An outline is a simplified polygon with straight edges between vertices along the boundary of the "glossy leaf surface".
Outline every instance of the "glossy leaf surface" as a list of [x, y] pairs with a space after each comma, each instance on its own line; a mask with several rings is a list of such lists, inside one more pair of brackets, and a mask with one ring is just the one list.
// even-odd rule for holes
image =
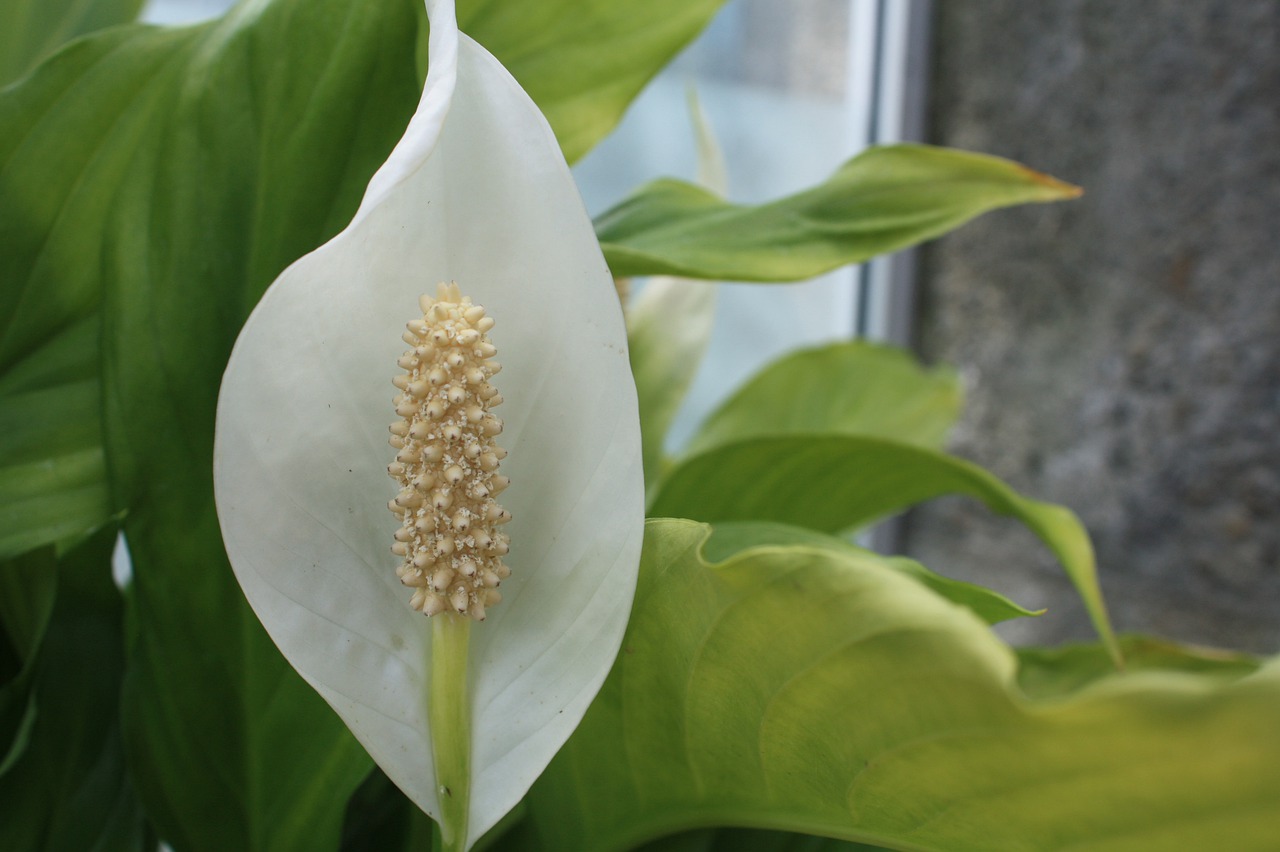
[[960, 151], [916, 145], [871, 148], [843, 165], [828, 181], [814, 188], [759, 206], [737, 205], [695, 185], [664, 178], [646, 186], [596, 219], [596, 227], [609, 265], [615, 276], [663, 274], [731, 281], [791, 281], [804, 279], [935, 237], [986, 211], [1009, 205], [1060, 200], [1077, 196], [1079, 189], [1008, 160]]
[[1085, 689], [1040, 702], [1026, 697], [1016, 685], [1017, 659], [979, 620], [875, 559], [802, 548], [749, 550], [713, 565], [698, 556], [707, 528], [689, 522], [656, 520], [648, 524], [640, 587], [620, 659], [583, 725], [535, 789], [530, 807], [544, 848], [625, 849], [646, 838], [704, 825], [739, 825], [812, 832], [903, 850], [973, 850], [1214, 848], [1228, 836], [1234, 850], [1270, 849], [1280, 823], [1274, 805], [1280, 789], [1280, 731], [1273, 712], [1280, 697], [1280, 659], [1240, 677], [1191, 673], [1174, 668], [1098, 678]]

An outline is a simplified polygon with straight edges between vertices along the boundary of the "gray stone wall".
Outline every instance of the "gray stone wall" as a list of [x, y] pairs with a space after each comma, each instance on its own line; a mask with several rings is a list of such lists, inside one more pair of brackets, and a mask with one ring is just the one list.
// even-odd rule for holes
[[[925, 250], [917, 341], [924, 357], [960, 366], [968, 384], [969, 407], [951, 448], [991, 469], [1024, 494], [1069, 505], [1094, 535], [1103, 586], [1118, 628], [1267, 652], [1280, 651], [1280, 7], [1274, 0], [1115, 3], [1104, 0], [991, 0], [936, 2], [930, 138], [935, 143], [1006, 155], [1085, 187], [1080, 201], [993, 213]], [[1048, 616], [1011, 626], [1005, 634], [1018, 641], [1054, 642], [1091, 636], [1084, 617], [1052, 558], [1023, 530], [966, 501], [940, 501], [908, 518], [905, 549], [939, 571], [985, 582], [1029, 605], [1051, 607]]]

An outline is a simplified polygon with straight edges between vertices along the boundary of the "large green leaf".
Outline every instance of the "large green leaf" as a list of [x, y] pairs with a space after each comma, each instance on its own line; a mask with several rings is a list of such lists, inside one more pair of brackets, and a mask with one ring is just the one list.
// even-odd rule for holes
[[60, 543], [86, 534], [108, 522], [111, 512], [102, 444], [100, 408], [101, 385], [98, 373], [98, 322], [92, 315], [32, 351], [0, 377], [0, 491], [0, 560], [46, 545]]
[[319, 849], [336, 847], [343, 801], [369, 767], [362, 751], [320, 699], [286, 665], [249, 611], [223, 558], [211, 491], [213, 411], [221, 368], [243, 317], [266, 285], [289, 261], [334, 233], [349, 218], [370, 175], [399, 135], [419, 93], [414, 64], [415, 6], [404, 2], [354, 8], [343, 2], [279, 2], [241, 6], [222, 22], [173, 32], [131, 27], [72, 45], [0, 100], [0, 173], [8, 308], [0, 358], [7, 366], [36, 350], [55, 331], [97, 310], [104, 293], [103, 354], [109, 462], [117, 504], [126, 507], [135, 573], [130, 604], [135, 642], [125, 700], [125, 730], [141, 792], [163, 835], [178, 849]]
[[135, 20], [145, 0], [6, 0], [0, 6], [0, 87], [10, 83], [68, 40], [102, 28]]
[[458, 11], [459, 27], [489, 49], [518, 80], [549, 119], [568, 162], [574, 162], [615, 127], [626, 108], [647, 82], [705, 27], [726, 0], [646, 0], [640, 3], [606, 0], [460, 0]]
[[777, 360], [755, 375], [708, 418], [691, 441], [687, 453], [694, 454], [739, 439], [770, 435], [824, 433], [876, 436], [939, 449], [960, 412], [961, 394], [956, 374], [947, 368], [923, 369], [908, 353], [892, 347], [855, 340], [799, 351]]
[[591, 712], [532, 793], [529, 808], [545, 849], [621, 849], [672, 831], [708, 825], [738, 825], [811, 832], [907, 850], [1194, 849], [1270, 850], [1280, 829], [1280, 724], [1280, 658], [1244, 678], [1160, 670], [1102, 677], [1080, 691], [1040, 701], [1025, 697], [1015, 683], [1017, 659], [979, 620], [881, 563], [876, 557], [805, 548], [748, 550], [720, 564], [708, 564], [698, 552], [708, 530], [692, 522], [657, 520], [649, 523], [640, 585], [622, 653]]
[[1005, 159], [913, 144], [871, 148], [843, 165], [828, 181], [812, 189], [760, 206], [736, 205], [696, 185], [665, 179], [651, 183], [596, 219], [596, 228], [614, 276], [661, 274], [734, 281], [791, 281], [804, 279], [941, 235], [984, 212], [1004, 206], [1077, 197], [1079, 189]]
[[26, 751], [0, 780], [0, 848], [11, 850], [142, 850], [144, 821], [126, 772], [116, 709], [125, 657], [120, 593], [111, 582], [110, 561], [116, 531], [107, 528], [46, 568], [51, 579], [57, 573], [57, 592], [47, 635], [38, 653], [34, 693], [36, 711]]
[[961, 494], [979, 499], [995, 512], [1019, 519], [1054, 552], [1079, 592], [1100, 636], [1114, 650], [1115, 642], [1098, 585], [1092, 544], [1076, 516], [1065, 508], [1024, 498], [976, 465], [936, 451], [886, 439], [846, 435], [799, 435], [755, 438], [727, 444], [686, 459], [662, 482], [649, 514], [655, 517], [683, 517], [703, 521], [773, 521], [832, 533], [849, 530], [931, 498], [947, 494]]

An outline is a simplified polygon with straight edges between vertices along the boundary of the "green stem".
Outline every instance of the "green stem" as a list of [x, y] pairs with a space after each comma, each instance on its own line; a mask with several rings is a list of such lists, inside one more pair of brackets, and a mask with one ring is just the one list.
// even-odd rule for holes
[[471, 740], [468, 677], [468, 650], [471, 619], [451, 613], [443, 613], [433, 618], [432, 663], [428, 699], [428, 708], [440, 805], [440, 827], [443, 851], [448, 852], [464, 852], [467, 834], [469, 809]]

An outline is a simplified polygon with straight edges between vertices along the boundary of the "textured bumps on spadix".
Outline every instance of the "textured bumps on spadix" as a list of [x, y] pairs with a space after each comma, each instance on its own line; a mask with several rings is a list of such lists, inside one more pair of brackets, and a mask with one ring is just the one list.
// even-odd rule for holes
[[398, 451], [387, 472], [401, 485], [388, 507], [402, 520], [391, 549], [402, 561], [397, 572], [402, 583], [413, 589], [410, 606], [428, 616], [450, 611], [483, 621], [486, 609], [502, 600], [497, 587], [511, 572], [501, 559], [509, 550], [509, 538], [499, 530], [512, 516], [494, 500], [510, 483], [496, 471], [506, 452], [493, 441], [502, 431], [502, 421], [490, 412], [503, 400], [489, 380], [501, 369], [487, 335], [495, 322], [454, 284], [440, 284], [436, 299], [423, 295], [419, 301], [423, 316], [407, 323], [403, 339], [410, 347], [397, 362], [406, 371], [391, 380], [400, 393], [393, 400], [400, 419], [390, 425], [390, 445]]

